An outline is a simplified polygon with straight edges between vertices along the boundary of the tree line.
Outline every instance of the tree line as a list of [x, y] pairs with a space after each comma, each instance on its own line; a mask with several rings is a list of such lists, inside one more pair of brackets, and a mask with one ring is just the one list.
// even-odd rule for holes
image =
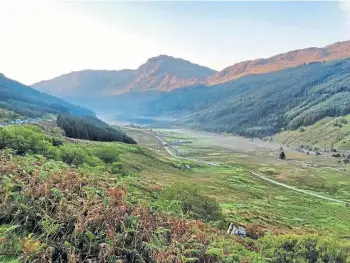
[[94, 117], [77, 117], [72, 115], [64, 114], [60, 114], [57, 119], [57, 125], [63, 129], [67, 137], [97, 141], [106, 141], [108, 142], [113, 141], [117, 141], [126, 143], [131, 144], [137, 144], [134, 140], [123, 132], [115, 129], [110, 126], [102, 121]]

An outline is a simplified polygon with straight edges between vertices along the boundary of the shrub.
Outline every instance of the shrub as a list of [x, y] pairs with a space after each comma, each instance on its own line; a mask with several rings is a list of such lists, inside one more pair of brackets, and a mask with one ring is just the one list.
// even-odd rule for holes
[[347, 262], [347, 251], [345, 245], [330, 239], [313, 235], [305, 235], [301, 236], [293, 235], [286, 235], [282, 236], [268, 236], [261, 239], [262, 245], [262, 253], [271, 260], [268, 262], [275, 263], [304, 262], [332, 262], [343, 263]]
[[[70, 143], [63, 143], [62, 139], [44, 134], [40, 128], [32, 126], [13, 126], [9, 127], [0, 127], [0, 150], [7, 148], [13, 150], [15, 154], [19, 155], [32, 154], [38, 154], [50, 159], [60, 160], [69, 165], [79, 166], [85, 164], [89, 166], [104, 166], [104, 164], [111, 164], [117, 162], [120, 151], [117, 146], [103, 146], [91, 147], [84, 145], [78, 145]], [[112, 168], [113, 172], [124, 173], [121, 168], [115, 165]]]
[[120, 174], [118, 175], [126, 176], [128, 174], [126, 170], [124, 168], [122, 164], [123, 163], [117, 162], [113, 162], [111, 165], [111, 172], [115, 174]]
[[279, 158], [283, 160], [287, 157], [286, 156], [283, 150], [279, 155]]
[[[6, 183], [0, 184], [0, 204], [0, 215], [1, 223], [8, 223], [21, 225], [20, 230], [29, 234], [19, 239], [4, 240], [0, 228], [0, 254], [5, 252], [14, 257], [21, 258], [23, 262], [88, 262], [93, 258], [92, 262], [119, 262], [120, 257], [125, 262], [143, 263], [148, 262], [185, 262], [184, 258], [190, 256], [189, 250], [196, 251], [197, 263], [199, 258], [205, 257], [206, 247], [210, 241], [211, 232], [207, 226], [202, 222], [194, 220], [189, 221], [176, 216], [170, 216], [150, 210], [147, 205], [137, 204], [125, 187], [118, 182], [113, 183], [106, 177], [98, 178], [87, 176], [72, 169], [64, 171], [50, 172], [44, 178], [38, 173], [27, 173], [21, 166], [3, 161], [0, 154], [0, 167], [6, 166], [2, 171], [3, 179]], [[23, 187], [23, 191], [16, 190], [13, 186], [19, 184]], [[33, 166], [39, 169], [38, 163]], [[1, 243], [5, 241], [6, 247]], [[16, 245], [22, 245], [18, 249]]]
[[94, 149], [93, 154], [94, 152], [94, 155], [101, 159], [104, 162], [108, 164], [110, 164], [117, 161], [118, 160], [118, 156], [120, 153], [119, 149], [115, 147], [105, 146], [107, 147], [101, 147]]
[[87, 161], [88, 157], [86, 153], [85, 153], [83, 149], [77, 147], [73, 147], [69, 145], [65, 145], [60, 147], [60, 152], [59, 156], [62, 161], [70, 165], [74, 165], [78, 166], [83, 164], [83, 163]]
[[171, 186], [166, 188], [161, 194], [160, 198], [164, 200], [173, 201], [178, 201], [181, 207], [182, 212], [187, 215], [193, 218], [197, 219], [201, 219], [207, 221], [217, 221], [223, 219], [222, 211], [215, 199], [202, 194], [198, 186], [196, 185], [181, 183], [176, 183]]
[[17, 154], [22, 155], [29, 153], [47, 155], [47, 154], [51, 155], [53, 151], [53, 147], [50, 138], [42, 134], [37, 128], [24, 126], [13, 126], [9, 127], [4, 127], [0, 128], [0, 149], [9, 148], [14, 150]]
[[52, 138], [52, 145], [55, 146], [59, 146], [63, 145], [63, 141], [61, 139], [57, 138], [53, 137], [55, 138]]

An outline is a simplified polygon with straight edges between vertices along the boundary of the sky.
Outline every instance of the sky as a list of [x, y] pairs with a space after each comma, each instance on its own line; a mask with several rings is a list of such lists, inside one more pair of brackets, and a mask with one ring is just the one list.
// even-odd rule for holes
[[0, 72], [27, 85], [46, 79], [52, 78], [68, 72], [86, 69], [98, 69], [117, 70], [129, 68], [136, 69], [149, 58], [163, 54], [181, 58], [218, 70], [244, 60], [263, 58], [287, 51], [314, 46], [321, 47], [336, 42], [350, 39], [350, 1], [316, 2], [288, 2], [284, 1], [262, 2], [190, 2], [178, 1], [152, 2], [80, 1], [0, 0]]

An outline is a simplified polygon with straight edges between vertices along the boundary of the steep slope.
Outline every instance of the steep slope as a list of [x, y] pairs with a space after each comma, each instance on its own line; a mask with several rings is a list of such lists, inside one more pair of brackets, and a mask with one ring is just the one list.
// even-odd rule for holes
[[81, 116], [88, 116], [86, 115], [94, 116], [94, 113], [84, 108], [70, 104], [63, 100], [58, 98], [38, 91], [6, 77], [2, 74], [0, 74], [0, 108], [9, 110], [14, 112], [22, 116], [33, 117], [39, 117], [46, 113], [70, 113], [74, 115]]
[[105, 70], [85, 70], [62, 75], [53, 79], [39, 82], [32, 85], [35, 89], [55, 95], [60, 97], [74, 99], [88, 99], [102, 97], [119, 94], [129, 91], [154, 90], [169, 91], [181, 87], [204, 82], [207, 77], [212, 75], [216, 72], [210, 69], [190, 62], [182, 59], [175, 58], [168, 56], [163, 55], [148, 59], [146, 63], [142, 65], [136, 70], [107, 71]]
[[310, 147], [317, 147], [323, 150], [324, 149], [350, 150], [350, 115], [342, 117], [327, 117], [319, 121], [312, 125], [301, 128], [300, 129], [291, 131], [289, 130], [279, 133], [275, 136], [275, 140], [282, 142], [282, 143], [297, 146], [303, 145], [305, 148]]
[[139, 67], [134, 74], [132, 82], [127, 86], [127, 90], [131, 91], [148, 90], [154, 90], [167, 91], [182, 87], [204, 82], [207, 77], [215, 73], [215, 71], [210, 69], [190, 62], [185, 60], [164, 55], [163, 55], [147, 60], [147, 62]]
[[122, 91], [132, 79], [134, 71], [132, 70], [109, 71], [105, 70], [83, 70], [62, 75], [53, 79], [39, 82], [33, 85], [32, 86], [36, 89], [55, 95], [67, 98], [92, 98], [108, 96], [111, 91], [116, 92]]
[[350, 41], [343, 42], [339, 42], [322, 48], [316, 48], [314, 47], [292, 51], [265, 59], [259, 59], [241, 62], [228, 67], [212, 76], [207, 79], [207, 83], [210, 85], [214, 85], [236, 79], [243, 76], [251, 74], [258, 74], [271, 72], [281, 70], [290, 67], [294, 67], [313, 62], [319, 62], [336, 60], [350, 57]]
[[[151, 99], [143, 101], [143, 104], [133, 105], [133, 111], [137, 113], [137, 109], [142, 109], [145, 115], [179, 117], [175, 123], [201, 129], [213, 131], [226, 131], [249, 136], [262, 136], [274, 134], [282, 129], [296, 129], [301, 126], [310, 125], [327, 116], [339, 116], [350, 114], [350, 59], [324, 63], [315, 63], [272, 73], [246, 76], [239, 79], [212, 87], [201, 85], [194, 87], [184, 88], [165, 93], [158, 94], [152, 97], [146, 94], [132, 94], [140, 103], [140, 97], [150, 97]], [[119, 96], [114, 99], [113, 110], [128, 113], [128, 108], [117, 109], [119, 102], [125, 100], [125, 96]], [[128, 101], [133, 100], [130, 95]]]

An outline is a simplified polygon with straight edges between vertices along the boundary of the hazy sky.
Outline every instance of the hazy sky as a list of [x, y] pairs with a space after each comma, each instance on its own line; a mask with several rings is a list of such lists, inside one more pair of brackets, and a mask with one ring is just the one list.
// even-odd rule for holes
[[220, 70], [239, 61], [269, 56], [295, 49], [313, 46], [323, 46], [335, 42], [350, 39], [350, 2], [179, 2], [113, 2], [109, 1], [69, 2], [0, 0], [0, 71], [7, 76], [28, 84], [47, 79], [72, 71], [87, 69], [111, 69], [136, 68], [150, 57], [165, 54], [186, 59], [196, 63]]

